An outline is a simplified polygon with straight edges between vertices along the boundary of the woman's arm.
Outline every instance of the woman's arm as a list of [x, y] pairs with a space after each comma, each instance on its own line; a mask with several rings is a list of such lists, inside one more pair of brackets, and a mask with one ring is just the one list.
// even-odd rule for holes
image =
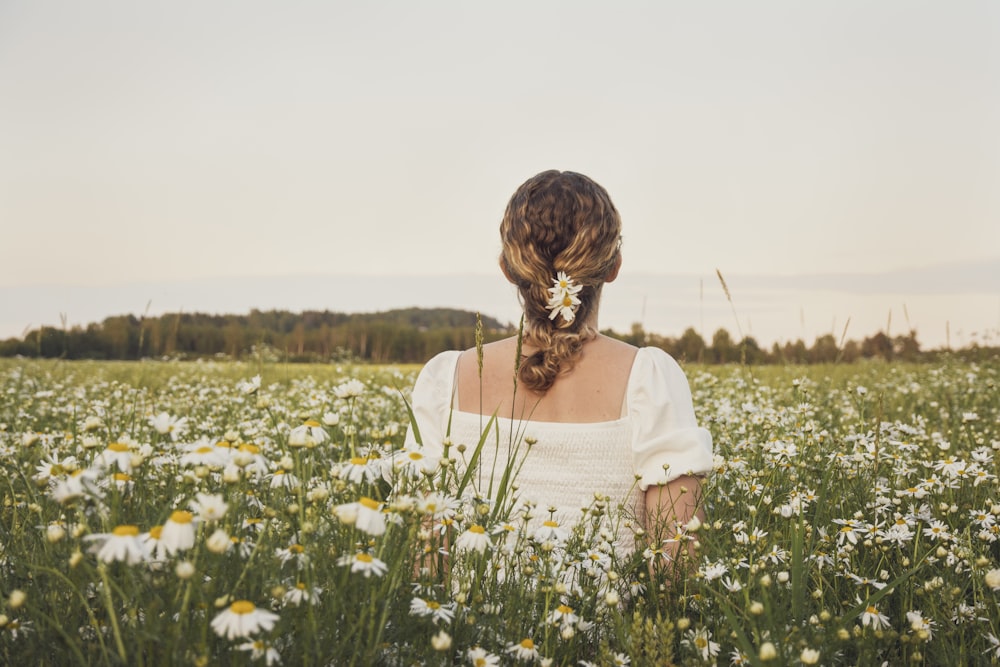
[[645, 492], [645, 529], [650, 538], [650, 545], [661, 545], [666, 556], [675, 562], [682, 556], [681, 547], [683, 542], [686, 556], [694, 556], [694, 539], [686, 529], [695, 517], [702, 522], [705, 518], [701, 502], [702, 476], [683, 475], [661, 485], [650, 485]]

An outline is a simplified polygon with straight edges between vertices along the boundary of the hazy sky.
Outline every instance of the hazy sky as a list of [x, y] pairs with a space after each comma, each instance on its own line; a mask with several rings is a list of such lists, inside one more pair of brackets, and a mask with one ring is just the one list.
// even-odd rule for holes
[[0, 0], [0, 288], [108, 286], [221, 277], [320, 274], [412, 275], [493, 273], [498, 249], [496, 226], [509, 194], [527, 177], [547, 167], [583, 171], [606, 186], [624, 217], [626, 270], [640, 273], [762, 275], [872, 273], [996, 259], [1000, 250], [1000, 3], [892, 1], [623, 2], [199, 1], [140, 2]]

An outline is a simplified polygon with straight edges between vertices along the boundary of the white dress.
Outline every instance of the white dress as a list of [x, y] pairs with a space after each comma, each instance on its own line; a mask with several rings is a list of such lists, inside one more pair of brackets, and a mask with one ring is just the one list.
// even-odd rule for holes
[[[592, 504], [597, 493], [611, 497], [612, 509], [622, 504], [628, 513], [639, 509], [643, 492], [648, 486], [669, 481], [684, 474], [705, 474], [714, 466], [711, 433], [697, 425], [687, 379], [675, 360], [659, 348], [640, 348], [635, 355], [619, 420], [588, 423], [518, 421], [497, 417], [497, 427], [485, 441], [476, 477], [476, 488], [486, 497], [493, 469], [498, 481], [507, 460], [526, 458], [516, 477], [518, 499], [536, 504], [532, 526], [549, 519], [549, 510], [554, 508], [554, 520], [568, 526], [582, 518], [581, 510]], [[490, 416], [458, 411], [454, 406], [456, 370], [460, 351], [446, 351], [435, 356], [421, 370], [412, 393], [412, 408], [426, 455], [436, 458], [441, 456], [446, 437], [453, 443], [448, 456], [462, 460], [455, 447], [466, 444], [465, 457], [470, 457]], [[416, 436], [410, 428], [405, 439], [408, 446], [416, 446]], [[537, 441], [531, 447], [525, 445], [525, 438]]]

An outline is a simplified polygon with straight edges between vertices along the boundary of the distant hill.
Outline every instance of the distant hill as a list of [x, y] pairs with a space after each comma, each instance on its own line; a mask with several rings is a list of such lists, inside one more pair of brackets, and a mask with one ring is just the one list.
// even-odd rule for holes
[[[24, 337], [0, 342], [0, 356], [28, 356], [77, 359], [133, 359], [162, 356], [188, 358], [224, 355], [233, 358], [262, 355], [296, 361], [357, 360], [379, 362], [421, 363], [437, 352], [447, 349], [463, 349], [475, 345], [477, 313], [451, 308], [405, 308], [378, 312], [353, 314], [323, 311], [251, 310], [250, 314], [169, 313], [154, 317], [114, 316], [100, 322], [66, 329], [43, 327], [30, 331]], [[490, 340], [512, 334], [512, 327], [484, 315], [481, 319], [485, 339]]]

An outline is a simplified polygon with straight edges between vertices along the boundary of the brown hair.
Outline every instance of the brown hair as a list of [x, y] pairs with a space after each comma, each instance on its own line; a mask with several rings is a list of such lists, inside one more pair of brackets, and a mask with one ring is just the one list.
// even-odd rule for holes
[[[521, 362], [519, 376], [524, 385], [540, 394], [546, 392], [561, 373], [571, 370], [586, 341], [595, 337], [598, 332], [587, 322], [597, 306], [601, 287], [617, 266], [620, 255], [621, 219], [606, 190], [586, 176], [576, 173], [551, 170], [536, 175], [520, 186], [509, 201], [500, 228], [502, 247], [500, 263], [507, 276], [517, 287], [524, 307], [526, 340], [538, 350]], [[577, 296], [581, 301], [571, 322], [560, 316], [551, 319], [547, 307], [554, 278], [562, 270], [582, 289]]]

